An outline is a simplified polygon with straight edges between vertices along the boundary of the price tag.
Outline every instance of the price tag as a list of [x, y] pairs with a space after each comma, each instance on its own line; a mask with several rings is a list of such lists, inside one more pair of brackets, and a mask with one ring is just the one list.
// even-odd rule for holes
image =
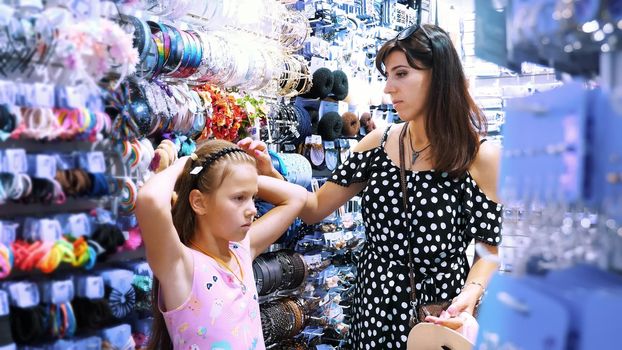
[[321, 256], [320, 254], [316, 254], [314, 255], [307, 255], [303, 256], [305, 261], [306, 261], [307, 265], [311, 266], [320, 264], [322, 260]]
[[325, 101], [320, 101], [320, 106], [318, 110], [318, 114], [320, 117], [320, 121], [322, 117], [323, 116], [329, 112], [335, 112], [341, 115], [341, 114], [339, 110], [339, 104], [335, 102]]
[[56, 160], [54, 157], [47, 155], [36, 155], [36, 162], [35, 177], [39, 178], [54, 179], [56, 175]]
[[131, 283], [132, 282], [134, 273], [132, 271], [126, 270], [117, 269], [104, 272], [102, 275], [106, 284], [110, 285], [112, 288], [124, 293], [132, 288]]
[[44, 8], [42, 1], [43, 0], [20, 0], [19, 3], [19, 7], [23, 7], [22, 8], [26, 7], [42, 11]]
[[91, 2], [92, 1], [84, 0], [71, 0], [69, 6], [72, 10], [72, 13], [76, 14], [79, 17], [87, 18], [91, 11], [91, 6], [89, 6]]
[[104, 156], [102, 152], [98, 151], [96, 152], [89, 152], [87, 155], [87, 168], [90, 173], [106, 173], [106, 165]]
[[42, 241], [47, 242], [54, 242], [60, 239], [62, 235], [62, 229], [60, 224], [57, 220], [47, 219], [41, 219], [39, 222], [39, 228], [38, 232], [39, 236], [38, 238]]
[[5, 81], [0, 81], [0, 104], [14, 105], [16, 101], [16, 94], [15, 87], [14, 83], [9, 82]]
[[334, 149], [335, 147], [334, 141], [324, 141], [324, 148], [327, 149]]
[[15, 173], [26, 173], [28, 169], [27, 162], [26, 153], [24, 149], [5, 149], [4, 166], [4, 170], [8, 172]]
[[0, 316], [4, 316], [8, 315], [10, 311], [8, 301], [8, 295], [5, 291], [1, 290], [0, 291]]
[[90, 236], [90, 226], [88, 220], [87, 214], [76, 214], [70, 216], [68, 220], [70, 233], [75, 237], [84, 236]]
[[116, 221], [112, 218], [112, 213], [106, 210], [99, 208], [97, 209], [96, 210], [96, 219], [97, 223], [102, 224], [106, 224], [106, 223], [110, 224], [114, 224]]
[[68, 86], [65, 88], [66, 92], [66, 96], [67, 104], [69, 108], [77, 108], [75, 109], [84, 108], [86, 105], [86, 98], [77, 88]]
[[28, 106], [37, 107], [33, 104], [37, 102], [36, 97], [37, 99], [36, 91], [34, 87], [34, 85], [24, 83], [19, 85], [19, 92], [22, 98], [22, 100], [20, 100], [22, 106]]
[[324, 67], [325, 65], [325, 60], [321, 58], [313, 56], [312, 58], [311, 56], [310, 68], [310, 72], [313, 73], [318, 69]]
[[86, 278], [85, 287], [86, 287], [85, 292], [85, 297], [92, 299], [98, 299], [103, 298], [105, 294], [104, 285], [103, 279], [99, 276], [91, 276]]
[[152, 277], [152, 271], [147, 262], [143, 262], [136, 265], [135, 265], [133, 270], [135, 274], [139, 275]]
[[27, 308], [35, 306], [39, 304], [40, 300], [39, 292], [37, 287], [34, 283], [28, 282], [17, 282], [9, 284], [8, 290], [10, 294], [10, 299], [12, 304], [18, 307], [23, 308]]
[[68, 302], [72, 300], [74, 296], [74, 286], [72, 280], [67, 280], [63, 281], [54, 281], [51, 283], [50, 298], [49, 302], [55, 304], [59, 304]]
[[38, 107], [44, 107], [51, 108], [55, 107], [55, 95], [54, 86], [49, 84], [41, 83], [35, 83], [34, 88], [35, 100], [34, 100]]
[[327, 242], [341, 240], [343, 237], [343, 231], [336, 231], [334, 232], [330, 232], [324, 233], [324, 237]]
[[349, 106], [346, 102], [340, 101], [336, 104], [338, 104], [338, 112], [341, 116], [342, 115], [347, 112], [348, 112], [349, 108]]
[[8, 246], [15, 241], [16, 237], [16, 230], [18, 226], [18, 224], [13, 222], [0, 222], [0, 242], [5, 245]]
[[305, 144], [312, 144], [314, 139], [313, 140], [313, 136], [307, 136], [305, 140]]
[[111, 344], [114, 348], [118, 348], [120, 349], [125, 348], [127, 341], [131, 336], [131, 326], [128, 324], [123, 324], [118, 326], [102, 330], [101, 335], [104, 341], [106, 341]]

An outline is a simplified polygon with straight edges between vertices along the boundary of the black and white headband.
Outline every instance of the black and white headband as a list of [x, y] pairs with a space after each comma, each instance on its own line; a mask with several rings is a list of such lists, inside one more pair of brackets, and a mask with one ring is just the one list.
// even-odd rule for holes
[[[203, 170], [208, 168], [215, 162], [224, 156], [228, 154], [235, 153], [246, 153], [245, 151], [239, 148], [229, 147], [231, 148], [225, 148], [209, 155], [202, 164], [194, 167], [190, 172], [191, 175], [196, 176], [200, 175]], [[193, 161], [197, 161], [198, 157], [195, 153], [191, 153], [190, 157]]]

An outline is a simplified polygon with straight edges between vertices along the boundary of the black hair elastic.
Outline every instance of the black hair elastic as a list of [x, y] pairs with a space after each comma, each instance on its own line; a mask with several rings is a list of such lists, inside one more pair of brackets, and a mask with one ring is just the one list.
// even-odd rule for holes
[[0, 347], [2, 347], [13, 343], [14, 341], [12, 337], [11, 329], [11, 325], [9, 315], [3, 315], [5, 316], [0, 316]]
[[16, 125], [16, 118], [14, 114], [12, 114], [7, 104], [0, 104], [0, 132], [4, 132], [9, 134], [15, 129]]
[[93, 246], [98, 255], [97, 257], [98, 261], [102, 261], [110, 255], [115, 253], [118, 247], [122, 246], [125, 242], [125, 238], [122, 231], [116, 225], [110, 224], [102, 224], [97, 227], [89, 239], [88, 244]]
[[341, 134], [343, 126], [343, 122], [341, 116], [336, 112], [328, 112], [323, 115], [318, 124], [318, 132], [322, 137], [322, 141], [332, 141], [338, 138]]
[[26, 308], [11, 307], [10, 311], [11, 327], [13, 336], [16, 342], [21, 343], [31, 343], [35, 341], [39, 341], [46, 335], [47, 325], [44, 309], [41, 305], [37, 305], [37, 306]]
[[76, 318], [78, 328], [82, 330], [97, 330], [113, 321], [113, 316], [107, 299], [91, 299], [80, 297], [76, 297], [71, 301]]

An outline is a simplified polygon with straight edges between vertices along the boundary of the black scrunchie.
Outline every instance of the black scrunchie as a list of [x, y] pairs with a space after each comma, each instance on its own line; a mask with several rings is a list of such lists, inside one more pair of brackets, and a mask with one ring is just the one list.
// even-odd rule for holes
[[336, 100], [340, 101], [345, 99], [348, 95], [349, 87], [347, 75], [341, 70], [336, 70], [332, 72], [333, 78], [333, 83], [332, 92]]
[[10, 319], [9, 315], [8, 314], [6, 315], [0, 316], [0, 347], [2, 347], [10, 344], [14, 342], [12, 335]]
[[318, 133], [318, 129], [319, 115], [318, 110], [313, 108], [305, 107], [305, 108], [308, 112], [310, 117], [312, 128], [312, 134], [316, 134]]
[[322, 116], [318, 124], [318, 132], [322, 137], [323, 141], [333, 141], [341, 135], [343, 124], [341, 117], [337, 112], [328, 112]]
[[44, 309], [40, 304], [36, 306], [27, 308], [10, 307], [10, 318], [13, 337], [17, 343], [30, 343], [41, 340], [46, 335], [47, 325]]
[[0, 104], [0, 131], [10, 133], [15, 129], [16, 125], [16, 119], [15, 115], [13, 115], [8, 106], [4, 104]]
[[310, 90], [304, 97], [311, 98], [325, 98], [330, 94], [333, 89], [333, 75], [331, 71], [327, 68], [322, 67], [317, 70], [313, 73], [312, 83], [313, 84]]
[[114, 318], [107, 299], [92, 299], [77, 297], [72, 300], [72, 305], [76, 317], [77, 325], [81, 330], [96, 330], [110, 323]]
[[[125, 238], [122, 231], [116, 225], [110, 224], [102, 224], [96, 228], [91, 236], [91, 240], [97, 242], [101, 248], [105, 249], [103, 252], [98, 252], [97, 261], [103, 261], [109, 256], [115, 253], [118, 247], [123, 245], [125, 242]], [[98, 251], [97, 247], [95, 251]]]
[[306, 137], [311, 136], [313, 131], [312, 130], [312, 125], [311, 118], [307, 110], [303, 108], [294, 105], [293, 108], [295, 111], [298, 123], [298, 131], [300, 135], [294, 142], [296, 144], [300, 144], [305, 142]]

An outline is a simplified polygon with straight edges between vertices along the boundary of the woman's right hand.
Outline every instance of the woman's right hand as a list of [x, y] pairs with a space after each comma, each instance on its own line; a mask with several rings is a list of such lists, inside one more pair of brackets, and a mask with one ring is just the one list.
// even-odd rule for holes
[[274, 177], [281, 179], [280, 173], [277, 177], [278, 171], [274, 169], [270, 155], [268, 153], [267, 145], [263, 142], [254, 140], [249, 137], [240, 140], [237, 144], [238, 146], [256, 159], [257, 164], [257, 168], [259, 175], [262, 175]]

